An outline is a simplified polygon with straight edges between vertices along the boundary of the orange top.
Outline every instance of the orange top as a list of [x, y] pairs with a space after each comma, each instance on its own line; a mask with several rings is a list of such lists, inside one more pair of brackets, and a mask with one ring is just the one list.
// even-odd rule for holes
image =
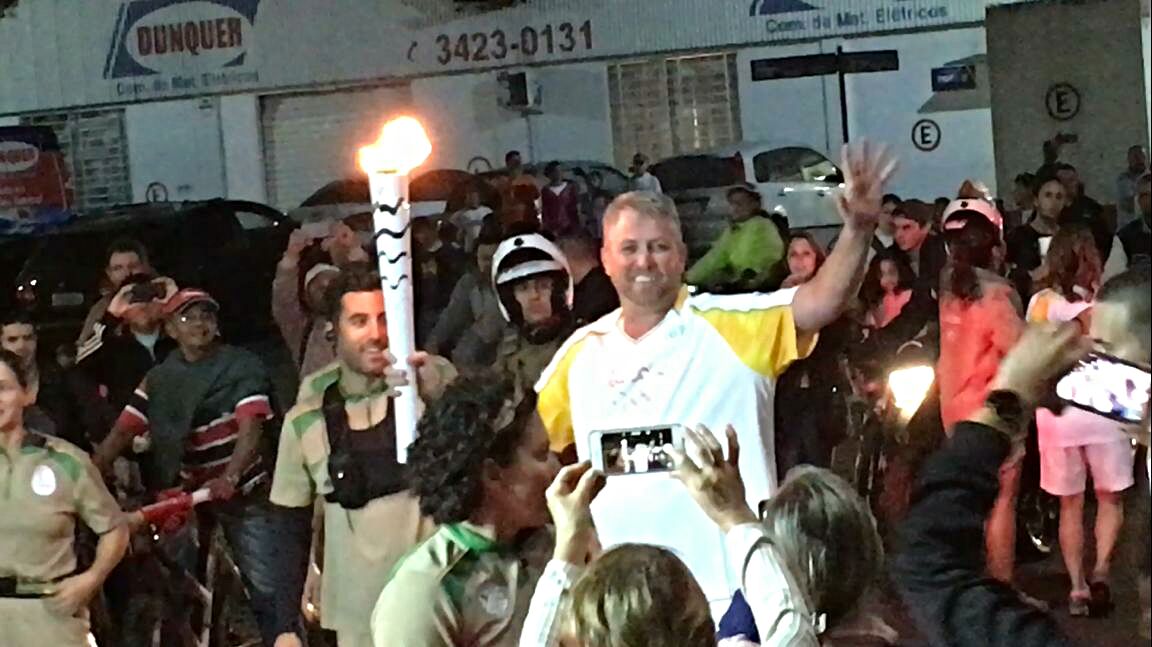
[[949, 436], [955, 424], [966, 419], [982, 407], [1002, 359], [1016, 342], [1023, 330], [1022, 308], [1014, 288], [1006, 281], [989, 273], [990, 280], [986, 280], [982, 272], [982, 297], [974, 302], [967, 302], [949, 294], [942, 294], [940, 301], [941, 350], [937, 370], [938, 383], [940, 388], [942, 421]]

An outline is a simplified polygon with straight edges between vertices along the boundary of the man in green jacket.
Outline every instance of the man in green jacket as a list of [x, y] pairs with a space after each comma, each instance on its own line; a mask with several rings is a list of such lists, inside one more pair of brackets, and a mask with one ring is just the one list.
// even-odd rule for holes
[[731, 223], [706, 254], [693, 265], [686, 274], [686, 281], [690, 284], [708, 288], [723, 288], [744, 291], [762, 291], [772, 288], [773, 279], [782, 278], [780, 261], [784, 258], [787, 223], [781, 223], [762, 209], [760, 194], [749, 188], [737, 186], [728, 192], [727, 197], [731, 210]]

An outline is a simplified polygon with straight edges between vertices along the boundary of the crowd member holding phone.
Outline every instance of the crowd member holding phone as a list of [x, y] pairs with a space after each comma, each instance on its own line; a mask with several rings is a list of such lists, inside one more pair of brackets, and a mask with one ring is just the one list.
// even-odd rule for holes
[[[30, 398], [27, 376], [20, 358], [6, 350], [0, 350], [0, 486], [5, 494], [0, 500], [0, 640], [7, 647], [86, 647], [88, 643], [88, 604], [125, 552], [129, 536], [120, 509], [85, 453], [68, 442], [39, 433], [25, 424], [24, 409]], [[75, 527], [80, 521], [99, 536], [94, 561], [84, 571], [78, 571], [75, 547]]]
[[[576, 332], [560, 349], [538, 383], [540, 414], [549, 431], [552, 448], [569, 462], [590, 457], [589, 434], [599, 430], [679, 424], [736, 425], [745, 450], [742, 466], [749, 504], [754, 507], [776, 490], [773, 423], [774, 382], [791, 362], [810, 353], [816, 331], [836, 319], [855, 290], [878, 221], [883, 186], [896, 167], [884, 151], [864, 146], [845, 150], [846, 190], [837, 203], [845, 222], [839, 244], [812, 280], [799, 287], [768, 294], [690, 296], [682, 282], [687, 254], [675, 205], [667, 197], [644, 192], [627, 193], [615, 199], [605, 215], [602, 260], [620, 296], [621, 309]], [[723, 560], [723, 539], [666, 473], [613, 476], [592, 509], [606, 545], [636, 541], [665, 546], [679, 552], [718, 609], [726, 605], [736, 581]]]
[[[1035, 324], [1003, 360], [984, 406], [956, 425], [949, 442], [925, 466], [892, 568], [908, 609], [931, 642], [959, 647], [1046, 647], [1072, 644], [1054, 618], [1025, 601], [1007, 584], [985, 576], [981, 547], [985, 518], [998, 490], [997, 470], [1010, 454], [1022, 451], [1031, 409], [1052, 400], [1053, 384], [1093, 350], [1093, 345], [1118, 359], [1142, 366], [1146, 374], [1150, 355], [1152, 289], [1147, 269], [1126, 272], [1105, 284], [1097, 295], [1088, 337], [1074, 324]], [[1149, 423], [1146, 407], [1143, 421], [1122, 428], [1147, 443]]]
[[76, 368], [100, 395], [93, 400], [98, 404], [84, 414], [93, 419], [85, 424], [92, 431], [91, 442], [99, 442], [127, 403], [132, 393], [149, 370], [164, 360], [177, 345], [166, 333], [163, 326], [163, 303], [178, 290], [171, 279], [150, 274], [133, 274], [122, 281], [122, 285], [112, 298], [106, 312], [95, 326], [92, 336], [78, 348]]
[[[735, 430], [726, 428], [727, 452], [708, 429], [684, 430], [685, 450], [671, 450], [678, 465], [675, 475], [707, 518], [725, 535], [727, 566], [739, 574], [745, 608], [754, 619], [737, 636], [721, 629], [721, 645], [759, 643], [767, 646], [814, 647], [821, 645], [888, 645], [896, 634], [876, 618], [859, 612], [860, 599], [880, 574], [884, 558], [882, 543], [867, 505], [844, 480], [821, 468], [800, 468], [791, 473], [759, 519], [749, 506], [739, 467], [740, 448]], [[533, 596], [519, 647], [593, 646], [638, 647], [711, 647], [717, 644], [713, 621], [700, 586], [677, 557], [656, 546], [626, 543], [599, 555], [599, 543], [591, 512], [592, 500], [602, 495], [604, 475], [592, 461], [564, 467], [546, 494], [556, 529], [556, 548]]]
[[105, 255], [105, 265], [100, 281], [100, 290], [101, 298], [91, 307], [81, 328], [76, 344], [82, 345], [92, 337], [96, 326], [103, 318], [113, 298], [124, 284], [126, 279], [133, 275], [152, 272], [147, 250], [141, 242], [127, 237], [111, 242]]
[[[1104, 615], [1110, 606], [1111, 597], [1108, 583], [1112, 556], [1124, 520], [1123, 491], [1133, 484], [1131, 444], [1113, 420], [1072, 406], [1059, 413], [1040, 407], [1036, 413], [1041, 463], [1041, 488], [1060, 499], [1060, 552], [1072, 582], [1067, 605], [1072, 616]], [[1061, 323], [1075, 320], [1087, 334], [1096, 290], [1099, 286], [1102, 265], [1092, 233], [1086, 225], [1063, 226], [1054, 236], [1046, 258], [1040, 291], [1032, 297], [1028, 310], [1028, 321]], [[1084, 493], [1089, 472], [1092, 477], [1097, 505], [1095, 528], [1096, 562], [1087, 578], [1084, 571]]]
[[[333, 335], [325, 310], [325, 292], [343, 266], [356, 262], [366, 262], [370, 260], [352, 229], [342, 222], [331, 223], [318, 221], [306, 223], [300, 228], [291, 232], [284, 254], [277, 265], [272, 287], [272, 316], [286, 344], [301, 377], [316, 371], [334, 359]], [[323, 255], [309, 254], [309, 250], [315, 250]]]

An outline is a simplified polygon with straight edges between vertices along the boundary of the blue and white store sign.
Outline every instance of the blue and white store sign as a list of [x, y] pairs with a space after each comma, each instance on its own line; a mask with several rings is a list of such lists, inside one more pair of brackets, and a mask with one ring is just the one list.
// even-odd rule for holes
[[133, 0], [120, 6], [106, 59], [103, 78], [116, 81], [117, 95], [166, 94], [173, 92], [213, 92], [235, 85], [256, 83], [260, 80], [250, 52], [254, 45], [258, 0]]

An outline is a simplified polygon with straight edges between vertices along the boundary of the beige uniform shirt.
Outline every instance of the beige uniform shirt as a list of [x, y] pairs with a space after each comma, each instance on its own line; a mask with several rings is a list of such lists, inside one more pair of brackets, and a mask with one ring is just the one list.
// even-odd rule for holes
[[510, 326], [506, 329], [498, 347], [497, 356], [497, 367], [505, 374], [514, 377], [519, 388], [525, 391], [531, 390], [566, 338], [560, 334], [555, 340], [541, 344], [532, 344], [525, 340], [515, 328]]
[[0, 447], [0, 577], [14, 577], [32, 582], [49, 582], [71, 575], [76, 568], [74, 535], [77, 518], [96, 533], [103, 534], [119, 526], [123, 520], [121, 510], [86, 454], [66, 441], [29, 431], [18, 452], [9, 452]]
[[[324, 547], [321, 594], [321, 625], [341, 633], [367, 635], [373, 606], [397, 560], [436, 530], [434, 524], [420, 514], [417, 499], [406, 491], [371, 501], [362, 509], [348, 510], [335, 503], [324, 502]], [[282, 430], [270, 497], [273, 503], [290, 507], [311, 507], [316, 497], [333, 492], [328, 470], [329, 447], [322, 409], [324, 390], [338, 381], [345, 400], [351, 430], [364, 429], [385, 417], [389, 403], [382, 383], [370, 383], [366, 377], [344, 369], [336, 362], [304, 378], [297, 403], [287, 414]]]
[[381, 594], [372, 615], [373, 647], [515, 647], [518, 643], [534, 590], [554, 547], [554, 537], [549, 530], [536, 531], [515, 546], [500, 546], [468, 522], [445, 525], [403, 560]]
[[[17, 594], [42, 595], [50, 593], [54, 582], [71, 575], [76, 569], [74, 535], [77, 518], [100, 535], [120, 526], [123, 520], [120, 509], [85, 453], [65, 441], [29, 431], [20, 448], [12, 453], [0, 447], [0, 578], [15, 578]], [[88, 626], [86, 611], [69, 617], [58, 613], [43, 599], [0, 598], [0, 645], [10, 647], [86, 647]]]

